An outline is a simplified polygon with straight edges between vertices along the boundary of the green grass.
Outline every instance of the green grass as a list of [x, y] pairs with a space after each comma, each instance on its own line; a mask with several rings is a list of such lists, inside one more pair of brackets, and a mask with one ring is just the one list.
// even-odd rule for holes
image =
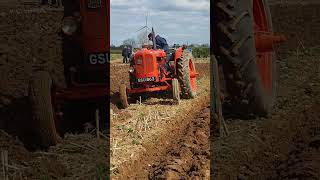
[[110, 52], [112, 54], [122, 54], [122, 50], [120, 49], [111, 49]]
[[113, 60], [122, 59], [122, 55], [120, 54], [115, 53], [111, 53], [111, 62]]

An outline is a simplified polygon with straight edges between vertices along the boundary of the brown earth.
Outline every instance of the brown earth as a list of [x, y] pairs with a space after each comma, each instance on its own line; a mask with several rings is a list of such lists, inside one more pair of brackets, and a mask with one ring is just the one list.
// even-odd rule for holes
[[320, 157], [319, 142], [320, 117], [318, 112], [320, 107], [319, 98], [320, 100], [320, 47], [319, 34], [320, 26], [319, 11], [320, 5], [310, 1], [304, 1], [304, 5], [291, 3], [279, 4], [271, 7], [274, 21], [274, 27], [276, 32], [284, 33], [288, 37], [288, 42], [277, 48], [278, 58], [277, 62], [278, 68], [278, 93], [275, 111], [270, 117], [250, 120], [230, 119], [226, 119], [227, 125], [231, 134], [226, 137], [214, 138], [212, 141], [212, 165], [211, 174], [217, 179], [320, 179]]
[[[44, 70], [49, 72], [59, 86], [64, 87], [63, 66], [61, 52], [61, 37], [59, 35], [63, 10], [55, 8], [31, 6], [33, 5], [25, 6], [10, 0], [0, 3], [0, 74], [1, 78], [0, 85], [0, 127], [12, 136], [0, 132], [0, 152], [6, 150], [8, 154], [9, 165], [15, 166], [19, 170], [10, 169], [9, 178], [12, 179], [19, 178], [20, 174], [25, 179], [82, 179], [105, 178], [107, 174], [108, 150], [108, 144], [104, 137], [99, 140], [94, 136], [95, 132], [85, 134], [67, 135], [61, 143], [47, 151], [28, 151], [24, 146], [23, 142], [30, 148], [34, 148], [30, 142], [32, 134], [28, 131], [31, 118], [30, 110], [28, 100], [28, 83], [33, 73], [38, 70]], [[3, 177], [1, 170], [0, 179]]]
[[[278, 52], [279, 78], [279, 88], [277, 108], [277, 112], [266, 120], [256, 120], [248, 121], [227, 119], [227, 121], [231, 136], [214, 140], [214, 158], [215, 168], [212, 172], [216, 177], [219, 173], [223, 180], [237, 178], [254, 179], [260, 175], [269, 179], [280, 177], [280, 179], [299, 178], [312, 178], [319, 179], [319, 155], [317, 135], [319, 135], [319, 126], [318, 119], [319, 103], [313, 101], [319, 99], [319, 54], [319, 6], [314, 2], [308, 5], [304, 0], [305, 5], [289, 4], [279, 4], [271, 7], [275, 30], [282, 33], [286, 34], [289, 40], [286, 45], [280, 47]], [[15, 137], [17, 129], [28, 129], [22, 123], [28, 123], [27, 85], [30, 77], [35, 69], [44, 69], [49, 71], [59, 82], [63, 82], [61, 55], [61, 40], [58, 34], [62, 11], [58, 9], [39, 8], [22, 6], [18, 7], [14, 6], [7, 7], [0, 5], [0, 72], [2, 80], [0, 84], [0, 111], [1, 117], [0, 128], [6, 130]], [[31, 177], [28, 179], [39, 179], [44, 177], [50, 179], [77, 178], [82, 175], [86, 177], [93, 177], [100, 173], [106, 165], [96, 161], [107, 157], [100, 148], [108, 146], [90, 135], [78, 136], [70, 136], [70, 140], [66, 139], [58, 148], [45, 152], [33, 153], [26, 150], [23, 145], [6, 134], [0, 133], [0, 147], [9, 151], [9, 163], [14, 165], [22, 171], [24, 177]], [[175, 127], [181, 128], [181, 132], [186, 132], [189, 122], [181, 124], [176, 124], [167, 130], [158, 144], [152, 142], [145, 144], [150, 154], [145, 154], [145, 158], [138, 162], [145, 166], [133, 168], [135, 164], [124, 166], [132, 169], [126, 169], [124, 176], [137, 173], [131, 171], [140, 170], [145, 175], [153, 174], [156, 167], [166, 167], [164, 164], [172, 162], [170, 158], [166, 159], [165, 153], [170, 146], [160, 146], [173, 139], [177, 139], [182, 141], [176, 133]], [[164, 163], [150, 168], [147, 162], [161, 162], [162, 159]], [[196, 119], [197, 115], [188, 114], [185, 120], [190, 121]], [[195, 111], [200, 112], [207, 104], [203, 103], [200, 107], [195, 107]], [[112, 90], [116, 91], [119, 85], [114, 85]], [[127, 73], [124, 67], [122, 75]], [[78, 162], [85, 158], [85, 163]], [[122, 78], [115, 77], [116, 81]], [[92, 172], [96, 170], [100, 172]]]
[[[142, 143], [145, 151], [141, 151], [137, 157], [126, 162], [118, 169], [118, 173], [113, 179], [126, 179], [130, 178], [135, 179], [148, 179], [169, 178], [174, 179], [178, 176], [182, 176], [187, 178], [196, 177], [200, 177], [208, 179], [209, 165], [209, 148], [208, 144], [209, 128], [209, 112], [207, 107], [209, 103], [207, 95], [193, 101], [193, 108], [189, 108], [184, 111], [176, 113], [175, 117], [164, 123], [163, 128], [159, 128], [158, 133], [153, 135], [151, 138]], [[188, 161], [192, 159], [193, 157], [193, 161]]]
[[184, 179], [193, 178], [206, 179], [210, 179], [210, 151], [208, 142], [209, 138], [210, 110], [209, 108], [204, 108], [206, 109], [201, 110], [197, 116], [193, 117], [193, 121], [189, 123], [179, 139], [177, 139], [175, 143], [170, 144], [166, 152], [166, 156], [159, 161], [152, 165], [150, 170], [149, 179]]
[[[199, 93], [197, 99], [185, 100], [183, 99], [180, 105], [176, 105], [172, 104], [171, 99], [164, 99], [167, 97], [160, 97], [148, 99], [144, 101], [141, 107], [137, 104], [130, 105], [129, 109], [123, 110], [117, 108], [118, 98], [117, 92], [121, 83], [128, 85], [128, 65], [124, 65], [119, 62], [111, 63], [111, 93], [114, 93], [114, 99], [117, 101], [110, 101], [115, 105], [111, 107], [116, 116], [111, 119], [111, 139], [116, 139], [111, 142], [111, 147], [117, 146], [115, 148], [111, 148], [111, 152], [114, 152], [111, 158], [112, 171], [112, 178], [117, 179], [126, 179], [130, 178], [141, 179], [156, 179], [164, 176], [168, 178], [172, 176], [197, 177], [206, 177], [208, 180], [209, 170], [209, 147], [208, 143], [209, 129], [209, 112], [207, 107], [209, 104], [209, 80], [210, 70], [209, 65], [208, 60], [196, 63], [196, 68], [199, 73], [198, 80], [198, 85]], [[140, 119], [149, 119], [154, 116], [158, 117], [148, 121], [148, 125], [151, 127], [148, 131], [137, 129], [135, 124], [140, 124]], [[180, 168], [180, 172], [175, 173], [176, 169], [167, 169], [174, 166]], [[128, 144], [131, 140], [140, 142], [136, 145]], [[180, 164], [174, 164], [173, 160], [175, 160]], [[171, 152], [171, 157], [166, 155]], [[129, 134], [137, 134], [138, 138], [134, 135]], [[193, 157], [194, 161], [189, 162]], [[139, 162], [139, 166], [135, 165]]]

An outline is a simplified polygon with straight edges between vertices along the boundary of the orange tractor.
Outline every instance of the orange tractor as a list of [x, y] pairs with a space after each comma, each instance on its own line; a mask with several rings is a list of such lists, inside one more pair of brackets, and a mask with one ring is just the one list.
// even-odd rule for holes
[[64, 17], [62, 23], [63, 54], [64, 72], [66, 83], [66, 88], [58, 87], [57, 84], [48, 72], [40, 71], [35, 73], [29, 85], [29, 95], [33, 113], [33, 132], [38, 138], [39, 146], [46, 147], [56, 144], [66, 131], [71, 131], [80, 127], [86, 121], [94, 120], [96, 109], [100, 109], [101, 115], [106, 115], [107, 105], [107, 97], [109, 94], [107, 87], [109, 80], [108, 76], [109, 50], [109, 14], [110, 4], [109, 0], [63, 0], [64, 10]]
[[[214, 0], [211, 17], [212, 21], [211, 26], [212, 36], [211, 40], [212, 52], [212, 62], [213, 81], [212, 96], [214, 104], [212, 111], [215, 112], [216, 133], [219, 134], [222, 127], [222, 103], [227, 106], [233, 113], [247, 118], [253, 116], [266, 116], [272, 111], [275, 100], [277, 83], [276, 82], [277, 75], [276, 66], [276, 58], [274, 50], [274, 45], [285, 41], [285, 37], [281, 35], [274, 35], [273, 30], [271, 15], [267, 0], [250, 0], [246, 1], [230, 0]], [[225, 94], [220, 93], [222, 88]]]
[[[120, 98], [122, 107], [126, 109], [129, 105], [129, 101], [128, 99], [136, 97], [140, 94], [143, 97], [146, 93], [157, 92], [171, 91], [174, 100], [179, 101], [180, 99], [180, 93], [185, 98], [195, 98], [197, 91], [196, 77], [198, 74], [195, 68], [194, 60], [190, 51], [185, 46], [177, 48], [174, 52], [167, 55], [163, 49], [157, 49], [154, 36], [154, 31], [152, 27], [153, 39], [153, 46], [145, 46], [136, 52], [131, 60], [129, 72], [130, 88], [127, 88], [124, 84], [120, 86]], [[169, 68], [165, 68], [167, 61]]]

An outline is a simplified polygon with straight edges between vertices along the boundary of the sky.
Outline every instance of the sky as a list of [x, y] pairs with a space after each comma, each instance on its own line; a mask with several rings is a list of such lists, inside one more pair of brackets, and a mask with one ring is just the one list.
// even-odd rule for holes
[[154, 27], [155, 33], [166, 39], [169, 45], [178, 44], [209, 44], [210, 40], [210, 0], [111, 0], [110, 23], [110, 36], [111, 44], [117, 46], [121, 45], [124, 40], [130, 38], [136, 38], [139, 32], [135, 32], [145, 25], [146, 16], [148, 13], [148, 28]]

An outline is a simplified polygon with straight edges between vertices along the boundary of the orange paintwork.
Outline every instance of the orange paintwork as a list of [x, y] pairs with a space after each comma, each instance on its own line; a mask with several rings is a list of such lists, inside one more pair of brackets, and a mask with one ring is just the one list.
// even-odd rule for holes
[[[174, 72], [173, 75], [169, 75], [163, 67], [166, 62], [166, 53], [161, 49], [154, 50], [150, 48], [146, 47], [139, 50], [135, 53], [133, 61], [134, 61], [133, 66], [134, 71], [132, 75], [136, 78], [146, 78], [155, 77], [155, 81], [147, 82], [130, 82], [131, 85], [136, 85], [140, 86], [131, 89], [127, 89], [127, 94], [137, 93], [172, 90], [171, 84], [172, 78], [176, 77], [175, 70], [175, 66], [176, 62], [181, 56], [183, 52], [183, 47], [176, 49], [174, 57], [174, 66], [170, 67], [172, 72]], [[190, 64], [190, 75], [192, 87], [195, 91], [196, 87], [196, 75], [198, 74], [195, 70], [191, 59]]]
[[273, 83], [274, 79], [273, 68], [273, 45], [278, 43], [285, 42], [285, 36], [274, 36], [272, 30], [271, 24], [269, 24], [267, 15], [265, 9], [266, 8], [263, 0], [254, 0], [253, 3], [254, 28], [255, 38], [256, 50], [257, 54], [256, 56], [259, 73], [265, 92], [269, 95], [272, 95], [273, 91]]
[[256, 32], [255, 37], [255, 42], [256, 48], [258, 52], [268, 52], [273, 51], [273, 49], [274, 45], [282, 43], [286, 41], [286, 38], [282, 35], [273, 35], [272, 33], [260, 32]]
[[[101, 71], [105, 72], [107, 77], [108, 71], [108, 65], [110, 56], [109, 51], [110, 53], [110, 23], [109, 19], [110, 13], [110, 0], [101, 0], [101, 7], [92, 9], [88, 8], [88, 4], [89, 0], [78, 0], [79, 5], [80, 9], [81, 23], [80, 28], [81, 26], [80, 34], [76, 35], [74, 38], [75, 41], [81, 44], [84, 54], [82, 54], [82, 59], [78, 60], [82, 67], [77, 70], [83, 70], [88, 72]], [[99, 84], [94, 84], [90, 83], [81, 85], [75, 84], [73, 88], [60, 89], [56, 90], [55, 97], [57, 101], [70, 100], [78, 100], [92, 98], [99, 98], [108, 96], [109, 92], [107, 88], [107, 82]], [[102, 53], [107, 55], [106, 63], [102, 64], [93, 64], [83, 63], [84, 61], [88, 61], [88, 57], [87, 57], [89, 53]]]
[[101, 7], [96, 9], [89, 9], [87, 6], [89, 0], [81, 0], [80, 3], [81, 25], [81, 35], [83, 38], [82, 45], [85, 51], [85, 53], [102, 52], [108, 52], [109, 50], [110, 45], [109, 36], [109, 15], [110, 7], [109, 0], [101, 0]]

